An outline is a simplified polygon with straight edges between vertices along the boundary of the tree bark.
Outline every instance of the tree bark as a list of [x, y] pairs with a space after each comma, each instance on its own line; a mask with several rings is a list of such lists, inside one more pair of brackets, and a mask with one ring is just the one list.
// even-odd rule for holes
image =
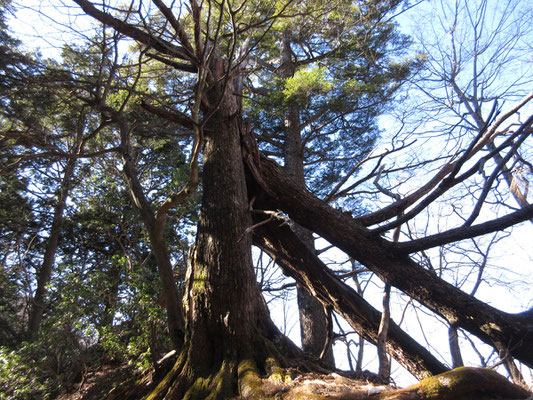
[[42, 264], [37, 277], [37, 287], [33, 299], [29, 316], [28, 329], [28, 336], [30, 340], [35, 338], [38, 334], [44, 312], [44, 302], [46, 294], [46, 286], [51, 278], [60, 236], [64, 210], [70, 189], [72, 176], [75, 168], [76, 162], [76, 158], [69, 158], [66, 164], [60, 188], [58, 200], [54, 209], [54, 214], [49, 236], [47, 241]]
[[132, 199], [140, 211], [141, 217], [148, 232], [151, 248], [156, 261], [164, 295], [170, 339], [177, 350], [181, 349], [184, 340], [185, 330], [185, 324], [182, 301], [174, 278], [172, 266], [167, 246], [163, 237], [156, 232], [156, 222], [155, 215], [139, 181], [136, 167], [131, 155], [129, 134], [130, 130], [129, 126], [123, 115], [116, 115], [115, 117], [119, 126], [121, 137], [121, 152], [123, 163], [123, 173], [129, 186]]
[[[293, 183], [273, 161], [262, 158], [258, 165], [251, 167], [258, 184], [262, 187], [270, 203], [269, 208], [286, 212], [293, 220], [318, 234], [376, 273], [382, 280], [401, 290], [427, 307], [450, 323], [475, 335], [483, 341], [499, 350], [508, 349], [512, 356], [533, 368], [533, 328], [533, 321], [525, 314], [509, 314], [496, 309], [463, 292], [422, 267], [403, 252], [397, 250], [393, 244], [374, 234], [356, 222], [351, 215], [335, 209]], [[254, 162], [249, 157], [247, 163]]]
[[[153, 392], [148, 399], [208, 398], [213, 399], [233, 398], [237, 387], [242, 397], [247, 399], [254, 382], [260, 382], [258, 365], [269, 374], [272, 365], [285, 358], [281, 352], [286, 356], [301, 356], [301, 350], [281, 335], [270, 319], [254, 273], [251, 252], [251, 236], [247, 229], [252, 225], [241, 150], [241, 127], [240, 104], [233, 92], [234, 86], [230, 80], [226, 85], [218, 84], [209, 94], [209, 104], [220, 103], [207, 124], [203, 157], [203, 182], [202, 205], [198, 224], [196, 241], [192, 251], [186, 277], [186, 341], [181, 355], [174, 368]], [[259, 383], [252, 393], [260, 399], [262, 391]], [[278, 353], [277, 347], [284, 349]]]
[[248, 201], [242, 165], [238, 162], [240, 151], [238, 124], [237, 118], [229, 116], [238, 111], [236, 104], [225, 104], [211, 121], [214, 132], [206, 135], [206, 143], [204, 153], [204, 173], [202, 205], [195, 247], [187, 277], [188, 315], [188, 330], [190, 346], [205, 349], [201, 355], [190, 353], [191, 357], [200, 361], [202, 370], [216, 362], [221, 362], [225, 357], [236, 358], [241, 351], [245, 353], [250, 350], [245, 348], [252, 338], [252, 329], [258, 308], [259, 291], [255, 281], [252, 265], [250, 236], [245, 231], [252, 224], [248, 212]]
[[[502, 169], [502, 173], [512, 195], [521, 208], [526, 208], [530, 205], [527, 199], [527, 193], [524, 193], [516, 182], [512, 172], [507, 165], [503, 165]], [[493, 157], [496, 164], [503, 164], [503, 158], [500, 153], [496, 152]], [[491, 142], [486, 146], [489, 151], [494, 152], [496, 149], [495, 143]], [[529, 220], [533, 224], [533, 218]]]
[[[302, 348], [305, 353], [318, 359], [322, 354], [322, 360], [331, 367], [335, 365], [330, 334], [328, 328], [328, 321], [331, 317], [321, 303], [310, 294], [302, 284], [297, 283], [297, 298], [299, 313]], [[288, 102], [284, 115], [284, 138], [283, 147], [284, 169], [293, 180], [304, 189], [306, 185], [304, 171], [303, 149], [301, 141], [300, 115], [298, 105]], [[289, 78], [293, 76], [296, 68], [292, 60], [290, 32], [286, 31], [283, 36], [281, 47], [281, 65], [279, 72], [282, 78]], [[295, 224], [293, 229], [297, 235], [309, 248], [314, 249], [314, 240], [312, 232]]]
[[387, 353], [387, 339], [390, 322], [390, 299], [391, 287], [389, 284], [385, 284], [384, 292], [382, 301], [383, 309], [381, 320], [379, 325], [377, 341], [377, 347], [379, 364], [378, 375], [388, 383], [390, 380], [391, 364], [390, 359]]
[[[270, 255], [283, 269], [285, 273], [293, 277], [318, 299], [332, 308], [346, 319], [352, 328], [369, 342], [376, 344], [378, 339], [378, 331], [381, 319], [381, 313], [375, 309], [350, 287], [336, 278], [323, 263], [295, 234], [288, 226], [280, 221], [275, 220], [254, 229], [254, 243]], [[449, 370], [422, 346], [408, 335], [394, 322], [390, 320], [386, 345], [389, 353], [410, 372], [416, 377], [420, 379]]]
[[455, 326], [450, 326], [448, 332], [449, 343], [452, 360], [452, 368], [456, 368], [464, 366], [464, 365], [461, 353], [461, 349], [459, 344], [458, 335], [458, 330]]

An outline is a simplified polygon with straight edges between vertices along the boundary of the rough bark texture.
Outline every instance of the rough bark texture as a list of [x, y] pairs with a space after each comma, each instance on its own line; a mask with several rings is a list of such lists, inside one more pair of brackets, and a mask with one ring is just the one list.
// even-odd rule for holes
[[390, 299], [391, 287], [389, 284], [385, 284], [384, 292], [382, 301], [383, 309], [378, 331], [377, 348], [379, 364], [378, 375], [386, 381], [390, 381], [391, 362], [387, 352], [387, 339], [390, 322]]
[[463, 292], [417, 264], [406, 254], [396, 249], [393, 244], [373, 234], [356, 222], [351, 215], [335, 209], [294, 184], [274, 162], [262, 158], [260, 164], [253, 167], [254, 174], [261, 174], [256, 178], [270, 200], [270, 209], [280, 209], [287, 213], [293, 220], [318, 234], [376, 273], [382, 280], [401, 290], [453, 324], [472, 333], [482, 340], [498, 349], [508, 349], [511, 355], [533, 368], [533, 320], [525, 314], [512, 315], [496, 309]]
[[[353, 329], [371, 343], [377, 343], [379, 326], [381, 319], [381, 313], [375, 309], [351, 288], [336, 278], [314, 253], [299, 240], [291, 229], [280, 221], [273, 221], [257, 228], [254, 232], [254, 243], [271, 255], [287, 274], [291, 276], [307, 288], [309, 292], [331, 307], [346, 319]], [[422, 379], [431, 375], [444, 372], [448, 369], [422, 346], [408, 335], [397, 325], [391, 320], [388, 332], [387, 349], [392, 356], [415, 376]]]
[[[240, 105], [233, 94], [233, 87], [230, 81], [223, 92], [211, 93], [214, 99], [224, 96], [218, 108], [209, 121], [205, 141], [203, 160], [203, 194], [196, 241], [191, 256], [186, 279], [186, 341], [181, 355], [174, 368], [148, 398], [153, 399], [223, 399], [232, 398], [237, 390], [245, 399], [251, 394], [261, 396], [259, 371], [269, 374], [276, 369], [277, 360], [283, 358], [276, 350], [277, 345], [284, 349], [285, 355], [298, 355], [300, 350], [281, 337], [269, 318], [267, 310], [255, 278], [251, 254], [251, 237], [247, 230], [251, 225], [247, 190], [241, 152], [240, 121]], [[270, 340], [276, 341], [275, 347]]]
[[256, 284], [252, 266], [250, 237], [245, 230], [252, 224], [248, 212], [248, 200], [242, 164], [238, 162], [240, 154], [240, 141], [237, 117], [230, 117], [239, 111], [237, 104], [230, 104], [234, 96], [228, 96], [227, 101], [222, 104], [219, 111], [210, 122], [213, 132], [207, 135], [204, 153], [204, 176], [202, 205], [192, 263], [188, 270], [187, 285], [188, 310], [187, 315], [190, 348], [203, 349], [201, 356], [191, 355], [195, 358], [207, 358], [199, 361], [202, 365], [200, 371], [215, 361], [221, 362], [225, 357], [236, 358], [239, 351], [248, 351], [242, 347], [250, 342], [260, 295]]

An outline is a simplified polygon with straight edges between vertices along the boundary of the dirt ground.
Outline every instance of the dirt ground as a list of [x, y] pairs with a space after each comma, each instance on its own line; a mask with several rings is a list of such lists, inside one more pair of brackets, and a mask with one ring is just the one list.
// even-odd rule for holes
[[[327, 374], [288, 372], [283, 380], [263, 379], [263, 392], [268, 398], [288, 400], [297, 399], [393, 400], [473, 400], [514, 400], [518, 399], [533, 400], [533, 395], [525, 389], [512, 384], [503, 377], [493, 371], [480, 368], [461, 368], [430, 378], [408, 388], [400, 389], [377, 382], [374, 374], [363, 374], [356, 379], [335, 373]], [[140, 399], [151, 390], [172, 366], [175, 358], [171, 357], [159, 367], [158, 374], [151, 370], [142, 375], [134, 373], [132, 368], [124, 365], [106, 365], [97, 370], [89, 371], [70, 393], [59, 396], [56, 400], [101, 400], [105, 398], [116, 400], [123, 399]], [[138, 383], [134, 391], [127, 390], [123, 391], [119, 386], [126, 381]], [[459, 383], [455, 386], [448, 384], [454, 380]], [[113, 396], [106, 397], [114, 389]]]

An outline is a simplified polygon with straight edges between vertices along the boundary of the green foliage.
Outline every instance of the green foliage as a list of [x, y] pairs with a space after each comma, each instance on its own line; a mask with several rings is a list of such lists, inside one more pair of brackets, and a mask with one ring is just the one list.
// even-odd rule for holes
[[24, 327], [24, 321], [22, 318], [24, 307], [23, 299], [20, 299], [18, 278], [19, 276], [17, 269], [8, 269], [3, 264], [0, 268], [0, 346], [7, 346], [12, 347], [19, 341]]
[[[376, 120], [392, 103], [395, 93], [408, 77], [419, 69], [423, 61], [422, 57], [404, 58], [410, 40], [398, 32], [388, 16], [396, 12], [402, 0], [380, 0], [356, 3], [340, 0], [325, 3], [313, 0], [292, 4], [286, 12], [293, 13], [291, 18], [276, 20], [269, 35], [262, 36], [257, 46], [262, 60], [269, 61], [274, 68], [259, 69], [250, 83], [254, 88], [245, 104], [248, 115], [252, 122], [262, 150], [271, 155], [283, 157], [285, 113], [289, 106], [297, 109], [300, 121], [307, 186], [317, 195], [324, 195], [367, 154], [380, 134]], [[290, 46], [290, 59], [283, 65], [282, 46]], [[353, 208], [357, 206], [353, 201], [349, 206]]]
[[[85, 253], [67, 254], [68, 246], [63, 249], [65, 260], [71, 261], [59, 264], [49, 287], [48, 312], [42, 324], [40, 337], [31, 343], [25, 342], [14, 348], [3, 347], [1, 351], [0, 388], [11, 399], [55, 398], [58, 393], [71, 390], [82, 378], [86, 371], [104, 363], [128, 363], [141, 371], [152, 365], [155, 359], [170, 350], [171, 344], [165, 332], [166, 318], [164, 311], [157, 303], [160, 290], [158, 275], [152, 260], [136, 267], [131, 271], [127, 270], [127, 258], [119, 253], [109, 257], [104, 254], [110, 242], [105, 243], [101, 241], [92, 243], [91, 257], [94, 264], [85, 264], [85, 270], [77, 257], [86, 258]], [[103, 226], [96, 224], [89, 228], [85, 227], [83, 231], [87, 237], [69, 236], [70, 241], [76, 242], [80, 239], [90, 237], [89, 230], [99, 231]], [[70, 230], [70, 235], [76, 235], [75, 230]]]
[[5, 347], [0, 347], [0, 399], [21, 400], [27, 400], [39, 398], [44, 399], [53, 399], [60, 391], [71, 388], [75, 380], [79, 381], [84, 367], [80, 349], [73, 345], [63, 330], [57, 329], [50, 332], [48, 336], [32, 343], [25, 342], [17, 350], [12, 350]]
[[24, 295], [24, 278], [27, 272], [25, 268], [24, 261], [28, 246], [35, 234], [36, 225], [34, 219], [31, 202], [26, 195], [27, 185], [27, 180], [13, 172], [0, 175], [0, 319], [0, 346], [13, 346], [20, 340], [23, 330], [26, 301]]
[[326, 67], [318, 67], [316, 68], [307, 68], [298, 70], [294, 75], [285, 81], [285, 86], [283, 90], [284, 97], [286, 101], [299, 102], [305, 102], [310, 96], [326, 93], [333, 88], [333, 83], [326, 79]]
[[[98, 157], [78, 159], [69, 191], [55, 268], [48, 286], [43, 320], [39, 337], [30, 343], [22, 341], [27, 319], [27, 307], [41, 262], [66, 161], [60, 154], [75, 152], [83, 139], [86, 152], [96, 152], [116, 146], [117, 130], [113, 125], [94, 131], [110, 114], [101, 113], [99, 101], [105, 100], [106, 111], [119, 109], [128, 97], [127, 117], [135, 128], [132, 134], [132, 153], [149, 200], [158, 204], [187, 181], [188, 159], [180, 149], [190, 144], [190, 138], [175, 134], [179, 128], [144, 111], [127, 89], [138, 69], [126, 59], [124, 68], [112, 70], [110, 44], [102, 45], [99, 37], [85, 46], [66, 46], [63, 53], [64, 63], [38, 61], [39, 68], [24, 69], [23, 81], [29, 88], [25, 91], [14, 91], [7, 85], [2, 100], [9, 99], [0, 111], [0, 147], [3, 151], [0, 166], [4, 172], [0, 177], [0, 342], [1, 349], [0, 390], [9, 399], [54, 398], [58, 393], [70, 390], [88, 370], [104, 363], [127, 363], [143, 371], [172, 347], [166, 329], [166, 312], [158, 303], [161, 292], [159, 277], [144, 227], [121, 172], [122, 161], [119, 155], [105, 152]], [[169, 213], [165, 234], [176, 268], [176, 279], [181, 285], [191, 227], [196, 220], [198, 196]], [[175, 76], [152, 64], [150, 68], [158, 69], [157, 79], [140, 78], [139, 94], [160, 90], [162, 98], [176, 87]], [[100, 85], [111, 77], [113, 85], [105, 94]], [[178, 221], [180, 232], [173, 230]], [[12, 55], [21, 55], [14, 47]], [[37, 152], [48, 156], [35, 157]]]
[[38, 381], [34, 374], [29, 374], [29, 370], [26, 366], [26, 358], [17, 351], [4, 347], [0, 347], [0, 400], [28, 400], [36, 398], [36, 394], [40, 394], [44, 393], [46, 389], [46, 385]]

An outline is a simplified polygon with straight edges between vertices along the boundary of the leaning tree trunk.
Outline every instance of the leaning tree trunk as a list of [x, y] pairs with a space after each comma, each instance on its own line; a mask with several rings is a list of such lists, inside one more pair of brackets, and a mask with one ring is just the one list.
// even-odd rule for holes
[[64, 171], [59, 192], [59, 197], [54, 209], [54, 214], [49, 236], [47, 241], [42, 264], [37, 277], [37, 287], [32, 302], [29, 316], [28, 329], [28, 337], [33, 340], [38, 334], [44, 312], [44, 302], [46, 294], [46, 287], [50, 280], [52, 273], [56, 254], [59, 242], [61, 229], [63, 221], [63, 215], [70, 189], [72, 176], [75, 168], [76, 162], [76, 158], [70, 158], [67, 162]]
[[251, 166], [258, 183], [269, 197], [271, 209], [282, 210], [298, 223], [315, 232], [373, 271], [384, 281], [401, 290], [447, 320], [448, 322], [473, 334], [499, 351], [506, 350], [514, 357], [533, 368], [533, 333], [530, 313], [509, 314], [496, 309], [463, 292], [422, 267], [412, 260], [402, 246], [393, 244], [372, 233], [350, 215], [332, 207], [296, 185], [286, 176], [278, 165], [264, 158], [258, 164]]
[[[251, 237], [247, 230], [251, 225], [248, 197], [242, 160], [240, 136], [240, 105], [233, 93], [233, 85], [228, 84], [224, 93], [211, 93], [216, 101], [217, 95], [224, 97], [205, 129], [205, 147], [203, 155], [203, 190], [201, 211], [198, 224], [196, 242], [192, 251], [186, 279], [186, 341], [181, 355], [174, 368], [152, 393], [148, 399], [170, 399], [193, 398], [225, 399], [234, 397], [236, 386], [242, 396], [253, 388], [251, 383], [260, 381], [257, 365], [264, 369], [267, 361], [281, 358], [268, 339], [273, 339], [278, 333], [271, 323], [254, 274], [251, 252]], [[261, 387], [254, 387], [257, 396], [261, 396]], [[290, 347], [289, 352], [297, 352], [298, 348]]]
[[157, 234], [156, 229], [156, 217], [148, 199], [146, 197], [142, 186], [139, 180], [136, 166], [131, 153], [130, 133], [131, 129], [124, 115], [120, 114], [114, 116], [119, 126], [121, 141], [120, 150], [123, 162], [123, 173], [130, 189], [130, 194], [141, 215], [144, 225], [148, 232], [151, 249], [157, 264], [159, 274], [164, 298], [167, 317], [167, 322], [170, 338], [176, 350], [180, 350], [183, 344], [185, 332], [185, 323], [183, 313], [183, 308], [181, 300], [174, 276], [170, 256], [167, 245], [162, 235]]
[[[376, 344], [378, 340], [378, 331], [382, 317], [381, 313], [373, 307], [353, 289], [333, 275], [330, 270], [295, 234], [288, 226], [281, 221], [271, 217], [269, 222], [260, 225], [260, 220], [255, 221], [258, 226], [254, 231], [254, 243], [270, 255], [283, 269], [285, 273], [295, 279], [310, 292], [342, 316], [361, 337], [370, 342]], [[386, 342], [387, 352], [416, 377], [421, 379], [447, 371], [446, 367], [427, 350], [391, 320], [388, 331], [388, 338]]]

